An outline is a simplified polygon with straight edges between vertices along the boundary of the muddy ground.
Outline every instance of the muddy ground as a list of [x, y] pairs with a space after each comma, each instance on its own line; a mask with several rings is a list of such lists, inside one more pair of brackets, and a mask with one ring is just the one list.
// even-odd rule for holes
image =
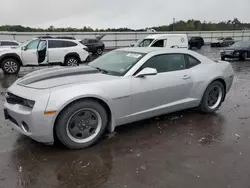
[[[250, 188], [250, 164], [250, 61], [231, 61], [236, 76], [231, 90], [219, 111], [215, 114], [205, 115], [193, 110], [189, 110], [171, 114], [123, 126], [116, 129], [114, 134], [108, 135], [98, 144], [88, 149], [77, 151], [70, 151], [59, 146], [48, 146], [37, 143], [28, 138], [17, 133], [7, 126], [3, 116], [2, 104], [0, 108], [0, 188], [81, 188], [85, 187], [104, 188], [180, 188], [184, 187], [195, 188]], [[18, 76], [5, 76], [0, 71], [0, 79], [1, 105], [3, 101], [3, 92], [16, 80]], [[219, 50], [203, 47], [201, 53], [213, 58], [219, 58]], [[35, 69], [33, 68], [22, 68], [19, 77]]]

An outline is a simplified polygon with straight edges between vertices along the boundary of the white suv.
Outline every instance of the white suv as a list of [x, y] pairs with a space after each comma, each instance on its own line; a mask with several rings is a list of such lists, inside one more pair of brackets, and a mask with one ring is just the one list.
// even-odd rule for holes
[[21, 66], [37, 66], [51, 64], [58, 64], [68, 66], [77, 66], [80, 62], [89, 61], [89, 55], [88, 48], [76, 40], [47, 38], [37, 38], [30, 41], [26, 42], [22, 44], [18, 47], [4, 50], [0, 51], [0, 64], [3, 71], [8, 74], [15, 74], [19, 72]]

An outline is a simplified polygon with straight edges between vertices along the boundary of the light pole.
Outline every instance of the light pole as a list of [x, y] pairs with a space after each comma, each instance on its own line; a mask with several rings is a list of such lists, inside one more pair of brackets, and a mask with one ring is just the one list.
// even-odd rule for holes
[[173, 31], [174, 31], [175, 19], [174, 17], [173, 20]]

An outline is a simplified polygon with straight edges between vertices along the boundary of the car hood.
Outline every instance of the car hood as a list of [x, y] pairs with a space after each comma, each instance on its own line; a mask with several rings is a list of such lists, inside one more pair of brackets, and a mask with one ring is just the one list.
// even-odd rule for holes
[[37, 71], [35, 71], [17, 80], [16, 84], [21, 85], [27, 87], [39, 89], [45, 89], [63, 86], [71, 84], [81, 83], [98, 82], [113, 79], [117, 78], [116, 77], [111, 75], [103, 74], [96, 69], [89, 66], [81, 66], [79, 67], [71, 67], [53, 68], [45, 69]]
[[0, 48], [0, 55], [2, 55], [8, 53], [13, 53], [20, 52], [21, 49], [18, 47], [3, 47], [5, 48]]

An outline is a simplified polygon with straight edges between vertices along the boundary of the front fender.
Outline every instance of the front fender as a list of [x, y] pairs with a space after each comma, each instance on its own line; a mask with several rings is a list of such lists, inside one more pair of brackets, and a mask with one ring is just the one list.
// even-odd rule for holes
[[62, 110], [71, 103], [80, 99], [89, 98], [94, 98], [103, 101], [109, 108], [111, 112], [111, 121], [110, 130], [113, 131], [115, 126], [115, 122], [113, 116], [113, 111], [112, 107], [109, 102], [108, 96], [104, 96], [100, 94], [104, 93], [99, 89], [95, 88], [82, 89], [77, 86], [77, 87], [71, 90], [68, 88], [63, 89], [54, 91], [52, 91], [46, 108], [46, 111], [56, 111], [56, 112], [53, 117], [52, 124], [53, 127], [56, 120], [56, 119]]

